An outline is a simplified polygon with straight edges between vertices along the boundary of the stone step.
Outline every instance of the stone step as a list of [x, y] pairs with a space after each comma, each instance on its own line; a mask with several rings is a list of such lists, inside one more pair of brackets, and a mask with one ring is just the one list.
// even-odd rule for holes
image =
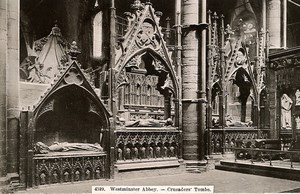
[[183, 163], [185, 163], [186, 167], [203, 167], [207, 165], [207, 161], [206, 160], [200, 161], [191, 161], [187, 160]]
[[118, 172], [127, 171], [140, 170], [153, 169], [164, 168], [168, 168], [179, 167], [180, 165], [179, 161], [176, 158], [175, 160], [171, 160], [153, 161], [148, 161], [136, 162], [118, 163], [115, 166]]
[[230, 171], [248, 174], [252, 174], [256, 175], [272, 177], [285, 179], [294, 180], [300, 181], [300, 169], [285, 168], [278, 166], [269, 166], [257, 164], [249, 164], [236, 162], [226, 161], [220, 161], [220, 164], [215, 166], [216, 169], [221, 170]]
[[138, 178], [148, 176], [152, 176], [169, 175], [183, 173], [185, 169], [183, 165], [182, 166], [182, 162], [177, 159], [174, 160], [162, 161], [134, 162], [130, 163], [118, 163], [115, 165], [116, 169], [115, 172], [114, 179], [121, 180], [131, 178]]

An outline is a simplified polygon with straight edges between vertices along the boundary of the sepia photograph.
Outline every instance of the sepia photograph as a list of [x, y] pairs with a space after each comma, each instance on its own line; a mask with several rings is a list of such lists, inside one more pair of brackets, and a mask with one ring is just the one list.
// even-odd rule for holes
[[135, 194], [200, 194], [223, 193], [300, 193], [300, 36], [300, 0], [0, 0], [0, 184], [0, 193], [48, 193]]

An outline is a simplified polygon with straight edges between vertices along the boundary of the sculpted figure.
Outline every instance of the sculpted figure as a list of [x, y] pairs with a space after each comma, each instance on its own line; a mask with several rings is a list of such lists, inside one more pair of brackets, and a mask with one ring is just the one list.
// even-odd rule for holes
[[243, 122], [235, 120], [234, 120], [229, 116], [227, 116], [226, 121], [226, 126], [229, 127], [252, 127], [253, 123], [252, 121], [247, 122]]
[[161, 154], [160, 151], [161, 153], [161, 148], [158, 146], [156, 147], [155, 148], [155, 157], [158, 158], [159, 158]]
[[133, 121], [129, 121], [125, 123], [125, 126], [128, 127], [162, 127], [162, 125], [161, 125], [159, 120], [153, 119], [138, 119], [140, 120]]
[[138, 158], [138, 149], [139, 148], [135, 147], [133, 148], [132, 149], [132, 160], [134, 160]]
[[48, 146], [41, 142], [37, 142], [35, 146], [35, 153], [41, 154], [45, 154], [51, 152], [59, 152], [78, 151], [91, 151], [102, 152], [103, 150], [103, 148], [97, 143], [93, 144], [85, 143], [74, 143], [62, 142], [64, 143], [55, 142], [50, 146]]
[[118, 155], [118, 160], [122, 160], [123, 158], [123, 150], [120, 148], [117, 149]]
[[172, 146], [170, 146], [169, 151], [169, 157], [171, 157], [175, 156], [175, 148]]
[[162, 151], [162, 158], [163, 158], [167, 157], [167, 150], [168, 150], [166, 146], [163, 146]]
[[149, 150], [148, 159], [151, 158], [153, 158], [153, 149], [150, 145]]
[[292, 100], [287, 94], [283, 94], [283, 96], [281, 98], [281, 126], [283, 129], [287, 129], [291, 128], [291, 109], [293, 101]]
[[46, 183], [46, 177], [45, 173], [41, 173], [40, 178], [41, 182], [41, 186], [42, 185]]
[[300, 90], [298, 89], [297, 89], [295, 94], [296, 98], [296, 102], [295, 105], [298, 106], [300, 105]]
[[131, 149], [127, 147], [126, 149], [125, 147], [125, 158], [123, 159], [130, 159], [131, 153]]
[[140, 159], [142, 159], [146, 158], [146, 148], [144, 147], [140, 147]]
[[128, 127], [165, 127], [172, 127], [173, 125], [173, 120], [170, 118], [169, 118], [166, 120], [161, 120], [149, 118], [150, 119], [142, 119], [131, 121], [129, 121], [125, 122], [125, 126]]
[[295, 122], [296, 120], [296, 129], [298, 129], [299, 131], [300, 127], [300, 117], [298, 117], [300, 116], [296, 117]]

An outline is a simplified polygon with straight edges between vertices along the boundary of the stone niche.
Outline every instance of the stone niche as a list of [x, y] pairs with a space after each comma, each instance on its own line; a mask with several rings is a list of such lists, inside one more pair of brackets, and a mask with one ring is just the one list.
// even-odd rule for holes
[[[100, 136], [103, 125], [101, 118], [97, 114], [92, 111], [93, 107], [95, 106], [91, 99], [90, 99], [84, 95], [83, 91], [77, 90], [77, 88], [70, 87], [65, 89], [61, 93], [57, 93], [53, 100], [49, 100], [48, 104], [46, 106], [53, 108], [53, 110], [44, 113], [40, 115], [36, 121], [35, 130], [35, 141], [41, 141], [48, 145], [57, 142], [67, 142], [74, 143], [78, 142], [83, 143], [100, 143]], [[76, 93], [72, 92], [76, 90]]]

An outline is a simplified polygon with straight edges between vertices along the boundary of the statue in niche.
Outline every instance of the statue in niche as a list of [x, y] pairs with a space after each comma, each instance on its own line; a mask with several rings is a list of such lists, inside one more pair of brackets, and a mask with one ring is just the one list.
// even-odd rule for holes
[[300, 117], [298, 115], [295, 120], [296, 124], [296, 129], [299, 130], [300, 130]]
[[86, 178], [84, 179], [89, 180], [90, 178], [91, 172], [88, 168], [86, 171]]
[[80, 172], [77, 170], [76, 170], [74, 178], [75, 181], [79, 181], [80, 177]]
[[140, 147], [140, 159], [142, 159], [146, 158], [146, 148], [144, 147]]
[[69, 175], [68, 171], [65, 171], [64, 176], [64, 181], [67, 182], [69, 181]]
[[103, 150], [103, 148], [97, 143], [93, 144], [85, 143], [72, 143], [64, 142], [62, 143], [54, 142], [54, 144], [50, 146], [48, 146], [41, 142], [37, 142], [35, 145], [35, 153], [38, 154], [46, 154], [50, 152], [59, 152], [78, 151], [91, 151], [102, 152]]
[[132, 160], [134, 160], [138, 158], [138, 149], [139, 148], [135, 147], [133, 148], [132, 149]]
[[100, 169], [98, 167], [95, 172], [96, 172], [96, 179], [100, 179]]
[[169, 151], [169, 157], [174, 157], [175, 155], [175, 147], [174, 146], [170, 146]]
[[148, 153], [148, 159], [151, 158], [155, 157], [154, 156], [153, 153], [153, 149], [150, 145]]
[[120, 148], [117, 149], [118, 155], [118, 160], [122, 160], [123, 158], [123, 150]]
[[155, 158], [157, 158], [161, 157], [161, 149], [158, 145], [156, 148], [155, 146]]
[[57, 183], [58, 181], [58, 174], [56, 172], [56, 170], [55, 170], [52, 175], [53, 177], [53, 183]]
[[295, 106], [296, 104], [296, 106], [300, 106], [300, 90], [298, 89], [297, 89], [295, 94], [296, 100]]
[[163, 146], [162, 151], [162, 158], [168, 157], [167, 156], [167, 152], [168, 148], [165, 146]]
[[124, 151], [125, 153], [124, 152], [125, 155], [124, 160], [132, 158], [131, 157], [131, 149], [128, 147], [126, 147]]
[[283, 96], [281, 98], [281, 127], [284, 129], [291, 129], [291, 109], [293, 101], [292, 100], [287, 94], [283, 94]]
[[42, 185], [46, 183], [46, 174], [45, 173], [41, 173], [40, 178], [41, 182], [41, 186]]

